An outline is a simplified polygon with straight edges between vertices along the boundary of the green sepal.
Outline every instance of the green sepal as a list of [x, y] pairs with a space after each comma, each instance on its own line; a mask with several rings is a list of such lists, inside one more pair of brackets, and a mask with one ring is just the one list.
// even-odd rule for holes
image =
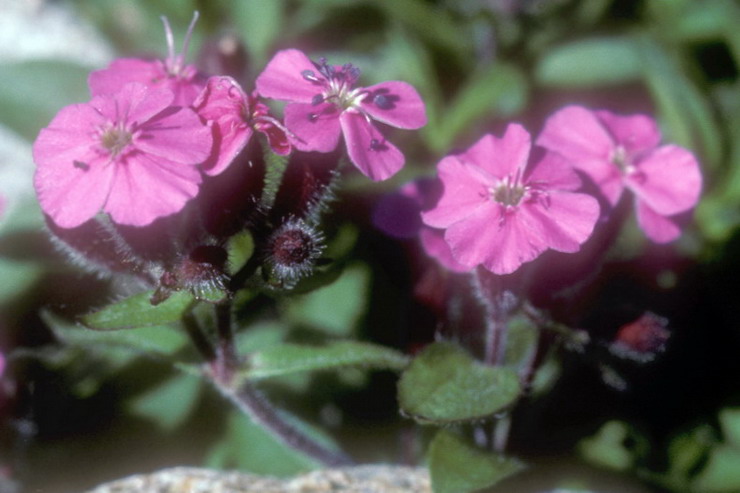
[[92, 329], [105, 331], [166, 324], [179, 321], [185, 311], [194, 301], [193, 295], [184, 291], [176, 291], [160, 303], [153, 305], [151, 301], [154, 291], [142, 292], [81, 317], [80, 321], [86, 326]]

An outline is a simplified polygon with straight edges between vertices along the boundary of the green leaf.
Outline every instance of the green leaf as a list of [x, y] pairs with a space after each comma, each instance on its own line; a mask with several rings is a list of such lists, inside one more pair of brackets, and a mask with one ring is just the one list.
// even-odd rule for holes
[[364, 264], [355, 264], [346, 268], [340, 277], [333, 283], [310, 292], [304, 295], [292, 298], [287, 306], [287, 315], [290, 320], [298, 324], [308, 325], [325, 332], [335, 335], [350, 335], [355, 329], [366, 309], [369, 292], [370, 271]]
[[734, 493], [740, 490], [740, 453], [740, 449], [731, 445], [722, 445], [711, 449], [706, 466], [701, 471], [693, 482], [691, 491]]
[[283, 477], [294, 475], [316, 468], [318, 464], [308, 457], [280, 443], [267, 432], [240, 413], [232, 412], [228, 419], [226, 432], [221, 440], [214, 447], [206, 459], [206, 466], [211, 468], [226, 469], [236, 468], [253, 473]]
[[60, 109], [65, 105], [87, 101], [89, 97], [86, 81], [90, 69], [73, 63], [54, 61], [34, 61], [19, 63], [4, 63], [0, 75], [0, 114], [5, 125], [30, 141], [37, 136], [40, 128], [46, 126]]
[[164, 301], [156, 305], [152, 305], [150, 301], [154, 291], [147, 291], [135, 295], [96, 311], [82, 317], [81, 322], [88, 327], [97, 330], [114, 330], [155, 325], [160, 325], [179, 321], [183, 313], [193, 302], [193, 297], [190, 293], [183, 291], [177, 291]]
[[627, 37], [601, 37], [576, 41], [553, 48], [539, 60], [535, 69], [535, 78], [541, 84], [549, 86], [568, 87], [590, 87], [621, 83], [637, 80], [640, 76], [642, 67], [638, 44], [634, 39]]
[[725, 441], [740, 450], [740, 408], [725, 408], [720, 411], [719, 416], [719, 420], [721, 427], [723, 436]]
[[250, 231], [244, 230], [229, 238], [227, 245], [227, 270], [228, 274], [233, 275], [245, 266], [247, 262], [252, 256], [254, 252], [254, 241]]
[[3, 258], [0, 258], [0, 278], [2, 281], [0, 284], [0, 305], [6, 304], [11, 302], [19, 296], [31, 289], [42, 276], [44, 272], [43, 266], [36, 262], [12, 260]]
[[444, 117], [436, 127], [431, 127], [426, 131], [434, 134], [428, 140], [433, 146], [435, 150], [440, 152], [448, 149], [457, 138], [474, 124], [483, 118], [498, 116], [510, 115], [519, 111], [525, 106], [527, 98], [527, 81], [524, 75], [513, 65], [498, 63], [470, 78], [466, 86], [461, 89], [454, 100], [444, 112]]
[[525, 466], [519, 461], [499, 455], [485, 453], [470, 446], [454, 434], [446, 430], [440, 430], [432, 441], [429, 451], [429, 464], [432, 486], [434, 493], [460, 493], [471, 492], [495, 485], [504, 479], [523, 470]]
[[283, 176], [287, 167], [289, 159], [285, 156], [281, 156], [273, 152], [267, 144], [263, 142], [263, 150], [266, 166], [266, 170], [264, 180], [264, 187], [262, 192], [261, 203], [264, 208], [268, 210], [272, 208], [282, 181]]
[[493, 367], [477, 362], [461, 348], [451, 343], [435, 343], [423, 350], [412, 362], [401, 378], [398, 385], [399, 400], [402, 411], [422, 423], [446, 423], [485, 418], [510, 406], [520, 397], [521, 389], [517, 373], [509, 368]]
[[686, 75], [687, 70], [681, 66], [677, 55], [670, 53], [653, 40], [646, 37], [641, 39], [640, 45], [641, 65], [644, 78], [659, 111], [662, 126], [666, 134], [666, 139], [689, 149], [702, 151], [704, 167], [715, 168], [719, 162], [723, 151], [720, 138], [722, 133], [714, 119], [710, 105], [702, 93]]
[[[583, 439], [578, 445], [578, 450], [586, 460], [603, 467], [618, 471], [626, 471], [633, 467], [637, 459], [646, 453], [647, 442], [626, 423], [618, 421], [609, 421], [604, 424], [594, 436]], [[632, 446], [627, 445], [632, 442]]]
[[241, 373], [245, 378], [257, 379], [293, 373], [320, 370], [336, 369], [351, 366], [360, 366], [370, 368], [401, 370], [408, 364], [408, 358], [398, 351], [382, 346], [366, 343], [344, 341], [329, 343], [323, 346], [307, 346], [292, 344], [283, 344], [272, 346], [254, 354], [249, 358], [248, 367]]
[[94, 347], [102, 351], [110, 350], [118, 353], [122, 350], [126, 353], [140, 354], [145, 353], [153, 353], [168, 356], [175, 354], [188, 344], [188, 337], [181, 331], [168, 326], [149, 326], [117, 331], [97, 331], [69, 322], [48, 311], [43, 311], [41, 315], [43, 320], [47, 323], [56, 337], [60, 340], [68, 344], [90, 347]]
[[177, 375], [158, 386], [137, 397], [129, 403], [129, 409], [134, 413], [153, 421], [166, 432], [172, 431], [184, 423], [194, 409], [199, 397], [201, 386], [201, 380], [189, 374], [179, 372]]
[[261, 67], [266, 63], [270, 48], [274, 45], [277, 38], [283, 31], [285, 24], [285, 2], [281, 0], [243, 0], [239, 2], [223, 2], [231, 7], [234, 25], [239, 33], [243, 33], [243, 38], [251, 58], [251, 62], [257, 67]]

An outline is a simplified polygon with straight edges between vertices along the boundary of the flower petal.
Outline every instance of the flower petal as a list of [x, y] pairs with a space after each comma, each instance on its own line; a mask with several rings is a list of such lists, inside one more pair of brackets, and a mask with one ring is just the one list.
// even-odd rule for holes
[[590, 167], [589, 162], [595, 160], [605, 165], [608, 161], [611, 153], [615, 147], [615, 143], [594, 112], [579, 106], [567, 106], [548, 118], [542, 131], [537, 139], [536, 144], [562, 155], [574, 165], [588, 172]]
[[213, 131], [213, 152], [203, 167], [205, 173], [211, 176], [217, 175], [224, 171], [247, 144], [254, 132], [244, 117], [250, 112], [247, 96], [237, 82], [232, 77], [223, 76], [209, 78], [205, 88], [194, 102], [194, 109], [198, 115], [211, 123]]
[[531, 139], [529, 133], [520, 124], [509, 124], [503, 136], [499, 138], [489, 134], [485, 135], [466, 151], [459, 156], [462, 160], [474, 163], [481, 169], [499, 179], [525, 171], [531, 147]]
[[116, 163], [116, 174], [104, 210], [110, 214], [115, 223], [136, 226], [146, 226], [156, 219], [180, 211], [190, 199], [198, 193], [201, 176], [196, 166], [190, 166], [168, 160], [164, 158], [141, 153], [131, 154], [128, 159]]
[[135, 82], [139, 82], [148, 85], [167, 76], [163, 62], [159, 60], [149, 60], [133, 58], [121, 58], [113, 61], [107, 68], [91, 72], [88, 78], [88, 83], [93, 97], [102, 94], [114, 94], [120, 91], [126, 83]]
[[629, 155], [634, 156], [652, 149], [659, 145], [661, 138], [661, 134], [655, 120], [646, 115], [628, 115], [630, 116], [617, 115], [605, 110], [600, 110], [595, 113], [603, 124], [611, 134], [615, 143], [623, 146]]
[[462, 220], [490, 202], [490, 183], [481, 177], [481, 173], [471, 172], [477, 167], [473, 164], [464, 163], [455, 155], [443, 158], [438, 164], [438, 172], [439, 178], [443, 185], [443, 192], [435, 207], [422, 213], [422, 221], [429, 226], [440, 228], [446, 228], [457, 222]]
[[643, 202], [637, 201], [636, 207], [638, 224], [648, 238], [657, 243], [667, 243], [676, 239], [680, 234], [680, 227], [669, 217], [663, 216], [657, 213]]
[[585, 194], [564, 192], [565, 193], [551, 192], [535, 202], [520, 204], [520, 215], [529, 215], [538, 227], [537, 235], [542, 238], [549, 248], [559, 251], [569, 253], [578, 251], [580, 247], [591, 235], [600, 214], [598, 202], [595, 198]]
[[364, 89], [368, 93], [361, 103], [362, 110], [378, 121], [395, 127], [407, 129], [416, 129], [426, 125], [427, 121], [424, 103], [416, 90], [408, 83], [397, 81], [387, 81]]
[[311, 71], [318, 79], [324, 79], [313, 63], [303, 52], [293, 49], [280, 51], [275, 54], [264, 70], [257, 78], [255, 83], [258, 93], [265, 97], [294, 102], [310, 103], [315, 95], [322, 92], [322, 86], [305, 78], [303, 74], [307, 71]]
[[350, 111], [345, 111], [340, 115], [339, 119], [350, 159], [361, 172], [375, 181], [385, 180], [397, 173], [403, 167], [405, 160], [403, 154], [392, 144], [371, 124], [367, 120], [364, 115]]
[[468, 272], [473, 268], [459, 263], [454, 257], [450, 248], [444, 237], [444, 231], [442, 230], [425, 227], [419, 231], [419, 238], [423, 249], [428, 255], [436, 260], [440, 265], [453, 272]]
[[173, 104], [174, 98], [174, 93], [170, 90], [166, 88], [151, 89], [139, 83], [131, 83], [125, 85], [120, 92], [112, 96], [112, 104], [114, 104], [114, 114], [110, 114], [110, 109], [107, 110], [112, 121], [122, 121], [128, 124], [136, 124], [140, 125], [154, 117]]
[[134, 139], [134, 144], [139, 151], [162, 157], [168, 160], [185, 164], [199, 164], [203, 162], [209, 157], [213, 144], [213, 138], [211, 129], [204, 125], [198, 116], [192, 109], [184, 107], [170, 107], [142, 125], [141, 131]]
[[643, 202], [660, 215], [673, 215], [687, 210], [696, 205], [701, 191], [702, 179], [698, 163], [692, 153], [685, 149], [674, 145], [666, 145], [658, 148], [636, 164], [637, 171], [626, 176], [626, 185], [635, 193], [639, 200]]
[[304, 151], [330, 152], [337, 147], [341, 133], [341, 129], [339, 121], [339, 114], [334, 104], [324, 103], [318, 105], [296, 103], [285, 106], [285, 125], [294, 135], [293, 143], [297, 149]]

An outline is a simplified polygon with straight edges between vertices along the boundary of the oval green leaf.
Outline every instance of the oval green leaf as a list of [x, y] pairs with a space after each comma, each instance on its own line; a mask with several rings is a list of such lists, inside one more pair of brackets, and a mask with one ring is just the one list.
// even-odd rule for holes
[[461, 348], [451, 343], [436, 343], [423, 350], [401, 377], [398, 388], [401, 410], [421, 423], [447, 423], [485, 418], [510, 406], [518, 399], [521, 393], [521, 386], [516, 372], [510, 368], [492, 367], [479, 363]]

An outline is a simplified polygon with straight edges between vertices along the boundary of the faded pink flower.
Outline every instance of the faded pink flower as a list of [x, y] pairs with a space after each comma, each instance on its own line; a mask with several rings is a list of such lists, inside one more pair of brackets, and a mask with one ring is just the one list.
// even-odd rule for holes
[[549, 117], [536, 143], [560, 155], [592, 179], [608, 202], [613, 206], [618, 202], [625, 188], [631, 190], [635, 196], [638, 223], [648, 237], [655, 242], [664, 243], [676, 239], [680, 233], [679, 227], [672, 216], [688, 211], [696, 205], [701, 191], [702, 181], [699, 165], [692, 153], [676, 145], [660, 145], [661, 134], [654, 120], [646, 115], [620, 116], [607, 111], [594, 111], [578, 106], [567, 106]]
[[202, 167], [207, 175], [216, 175], [225, 170], [238, 154], [247, 144], [255, 130], [262, 132], [266, 136], [271, 147], [276, 154], [289, 155], [292, 146], [281, 123], [269, 114], [269, 108], [258, 101], [256, 94], [247, 95], [233, 78], [226, 76], [218, 76], [209, 78], [205, 88], [194, 102], [193, 107], [198, 114], [207, 121], [213, 121], [214, 139], [214, 156]]
[[193, 102], [205, 85], [206, 77], [199, 73], [194, 66], [185, 64], [185, 57], [194, 26], [198, 18], [198, 12], [195, 12], [183, 42], [183, 48], [181, 54], [176, 54], [174, 50], [174, 40], [171, 28], [166, 17], [162, 17], [168, 48], [168, 57], [164, 60], [155, 59], [125, 58], [116, 59], [105, 69], [95, 71], [90, 74], [88, 81], [92, 96], [118, 93], [128, 82], [139, 82], [151, 88], [167, 87], [175, 94], [174, 105], [188, 106]]
[[406, 82], [390, 81], [367, 87], [353, 87], [360, 74], [359, 69], [350, 64], [339, 66], [330, 65], [323, 59], [315, 64], [300, 51], [292, 49], [278, 52], [256, 80], [257, 91], [262, 96], [291, 102], [285, 107], [285, 125], [295, 136], [295, 148], [306, 151], [331, 152], [338, 144], [340, 136], [344, 135], [349, 157], [362, 173], [376, 181], [387, 179], [400, 170], [404, 163], [404, 155], [380, 133], [372, 123], [372, 119], [402, 129], [416, 129], [425, 125], [427, 121], [424, 104], [416, 90]]
[[42, 209], [61, 227], [68, 228], [79, 226], [101, 210], [109, 213], [115, 223], [138, 226], [147, 225], [157, 218], [178, 212], [198, 191], [202, 176], [197, 166], [208, 158], [212, 147], [211, 131], [190, 108], [171, 106], [175, 95], [166, 88], [151, 90], [139, 83], [129, 83], [118, 94], [97, 96], [88, 103], [67, 106], [58, 113], [46, 128], [42, 129], [33, 146], [33, 156], [37, 166], [34, 182]]
[[590, 195], [573, 192], [582, 185], [575, 172], [559, 157], [549, 154], [532, 166], [528, 166], [531, 143], [529, 133], [519, 124], [509, 124], [502, 139], [487, 134], [462, 154], [446, 156], [438, 164], [439, 177], [445, 187], [436, 207], [422, 214], [422, 220], [429, 226], [445, 229], [444, 238], [457, 262], [470, 268], [481, 265], [495, 274], [506, 274], [514, 272], [524, 263], [532, 260], [548, 249], [564, 252], [576, 252], [591, 234], [599, 215], [598, 202]]
[[458, 263], [453, 256], [449, 246], [444, 239], [443, 230], [432, 228], [423, 224], [421, 220], [421, 212], [431, 207], [438, 197], [439, 186], [436, 180], [427, 178], [413, 181], [403, 186], [396, 192], [387, 195], [380, 200], [373, 213], [373, 222], [375, 226], [390, 236], [403, 239], [418, 237], [421, 246], [425, 253], [436, 260], [440, 265], [453, 272], [469, 272], [471, 268]]

